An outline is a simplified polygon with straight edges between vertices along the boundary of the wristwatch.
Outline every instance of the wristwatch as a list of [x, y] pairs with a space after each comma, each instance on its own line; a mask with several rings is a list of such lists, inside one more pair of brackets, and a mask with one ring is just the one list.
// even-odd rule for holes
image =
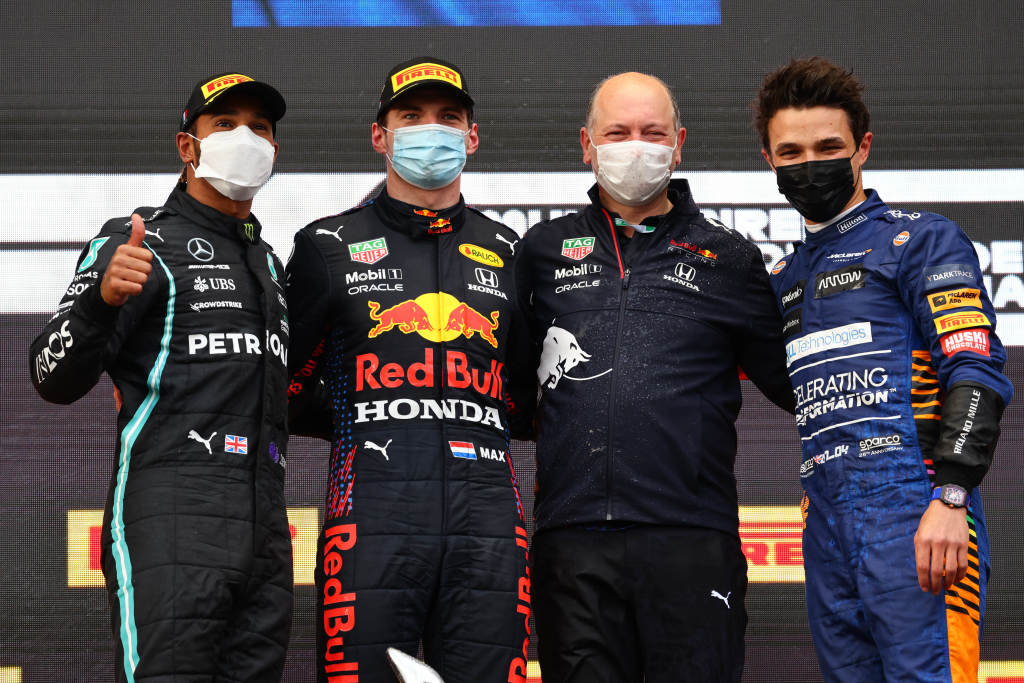
[[934, 488], [931, 500], [939, 500], [951, 508], [962, 508], [969, 506], [969, 496], [967, 490], [960, 486], [955, 484], [946, 484]]

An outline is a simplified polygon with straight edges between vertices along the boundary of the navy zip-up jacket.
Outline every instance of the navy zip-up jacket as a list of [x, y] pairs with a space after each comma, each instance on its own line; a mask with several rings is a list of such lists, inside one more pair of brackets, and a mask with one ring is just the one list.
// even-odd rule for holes
[[532, 290], [533, 333], [542, 350], [538, 374], [542, 392], [539, 414], [536, 526], [538, 530], [576, 524], [629, 522], [707, 527], [738, 535], [737, 491], [733, 469], [736, 452], [735, 422], [741, 403], [738, 365], [773, 402], [792, 413], [793, 398], [786, 370], [780, 322], [760, 250], [739, 234], [705, 218], [693, 202], [686, 180], [674, 180], [669, 185], [671, 212], [644, 220], [656, 229], [627, 238], [615, 227], [616, 215], [601, 206], [596, 184], [589, 193], [593, 203], [581, 212], [535, 225], [524, 238], [521, 281]]

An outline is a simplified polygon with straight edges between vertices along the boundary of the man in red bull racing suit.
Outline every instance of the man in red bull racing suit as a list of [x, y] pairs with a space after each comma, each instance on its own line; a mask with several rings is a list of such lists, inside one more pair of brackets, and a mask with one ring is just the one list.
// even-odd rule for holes
[[465, 206], [459, 190], [464, 160], [479, 144], [463, 74], [455, 66], [425, 56], [396, 66], [388, 76], [372, 132], [373, 147], [388, 158], [386, 188], [367, 205], [312, 223], [297, 234], [288, 269], [288, 297], [292, 315], [292, 402], [297, 420], [309, 421], [300, 411], [323, 377], [334, 420], [324, 526], [320, 541], [317, 571], [318, 641], [317, 674], [320, 681], [391, 681], [385, 649], [391, 645], [415, 656], [421, 639], [426, 660], [450, 683], [524, 682], [530, 605], [525, 526], [508, 448], [510, 435], [529, 428], [530, 404], [535, 401], [534, 356], [516, 296], [515, 267], [518, 237], [512, 230]]
[[133, 217], [110, 219], [79, 257], [76, 273], [55, 315], [31, 347], [31, 377], [41, 396], [56, 403], [71, 403], [87, 393], [105, 370], [113, 381], [118, 407], [116, 461], [103, 518], [102, 557], [116, 648], [117, 681], [189, 680], [276, 681], [282, 676], [291, 623], [292, 583], [291, 543], [284, 499], [284, 471], [287, 440], [287, 326], [282, 265], [260, 236], [261, 226], [250, 211], [253, 196], [270, 174], [277, 148], [273, 132], [286, 107], [278, 91], [245, 75], [228, 72], [199, 82], [181, 117], [177, 146], [184, 167], [182, 179], [162, 207], [137, 209]]
[[820, 58], [795, 61], [767, 76], [755, 104], [764, 157], [776, 172], [779, 188], [806, 220], [807, 240], [772, 268], [771, 282], [784, 318], [788, 366], [797, 406], [796, 415], [804, 456], [800, 471], [805, 493], [804, 557], [809, 620], [822, 672], [827, 681], [976, 681], [990, 548], [978, 486], [989, 467], [998, 436], [1000, 416], [1014, 389], [1001, 370], [1006, 354], [995, 332], [995, 317], [972, 243], [954, 222], [933, 213], [889, 208], [873, 190], [863, 190], [861, 170], [868, 157], [872, 136], [859, 82], [850, 73]]

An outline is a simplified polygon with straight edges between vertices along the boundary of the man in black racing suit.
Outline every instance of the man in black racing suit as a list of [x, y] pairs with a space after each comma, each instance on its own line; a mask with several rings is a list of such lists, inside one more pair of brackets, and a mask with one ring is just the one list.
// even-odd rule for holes
[[117, 459], [104, 512], [101, 553], [116, 644], [116, 679], [123, 681], [166, 680], [279, 681], [290, 631], [292, 600], [291, 545], [283, 492], [286, 443], [287, 331], [280, 262], [260, 236], [260, 224], [250, 212], [252, 196], [269, 174], [277, 149], [273, 131], [286, 106], [276, 89], [240, 74], [223, 74], [197, 83], [183, 117], [176, 144], [185, 167], [181, 181], [161, 208], [138, 208], [131, 218], [112, 218], [82, 252], [73, 281], [52, 319], [30, 347], [31, 378], [43, 399], [66, 405], [86, 394], [105, 370], [113, 381], [118, 407]]
[[450, 683], [524, 682], [530, 606], [525, 524], [508, 449], [509, 435], [527, 431], [536, 388], [532, 347], [516, 296], [515, 265], [517, 234], [464, 205], [460, 192], [461, 167], [479, 143], [463, 75], [455, 66], [424, 56], [396, 66], [388, 76], [372, 132], [373, 147], [388, 158], [386, 189], [366, 205], [314, 222], [297, 233], [286, 284], [293, 326], [290, 398], [295, 428], [311, 421], [303, 407], [315, 399], [321, 377], [326, 384], [333, 424], [325, 516], [317, 563], [318, 650], [317, 673], [319, 681], [390, 681], [385, 649], [391, 645], [415, 656], [422, 638], [426, 660]]

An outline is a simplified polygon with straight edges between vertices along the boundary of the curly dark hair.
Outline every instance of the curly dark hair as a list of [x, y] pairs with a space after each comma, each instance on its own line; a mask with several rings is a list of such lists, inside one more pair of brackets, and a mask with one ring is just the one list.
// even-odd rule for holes
[[766, 76], [751, 106], [754, 114], [754, 124], [764, 149], [770, 151], [768, 128], [769, 121], [780, 109], [791, 108], [801, 109], [822, 106], [843, 109], [846, 113], [855, 144], [859, 145], [870, 126], [870, 115], [862, 99], [863, 86], [851, 71], [838, 66], [823, 57], [796, 59]]

